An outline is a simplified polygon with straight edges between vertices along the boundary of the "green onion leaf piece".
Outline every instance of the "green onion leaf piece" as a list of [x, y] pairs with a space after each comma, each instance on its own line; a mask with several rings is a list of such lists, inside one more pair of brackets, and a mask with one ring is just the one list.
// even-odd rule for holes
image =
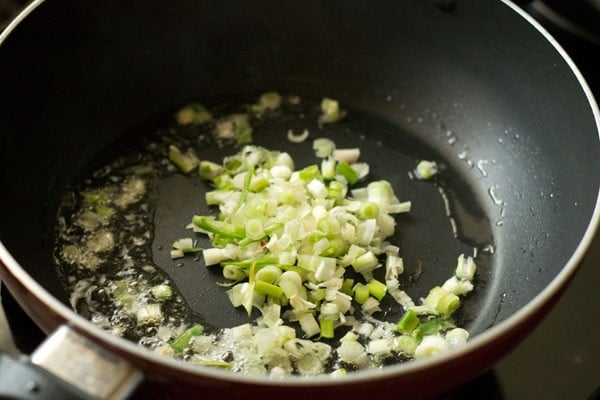
[[279, 287], [270, 283], [260, 280], [255, 280], [255, 289], [258, 293], [266, 295], [277, 299], [281, 299], [283, 295], [283, 290]]
[[354, 293], [354, 299], [360, 304], [364, 304], [368, 299], [370, 297], [369, 288], [365, 285], [361, 283], [357, 283], [354, 287], [353, 289]]
[[203, 333], [203, 326], [199, 324], [196, 324], [182, 333], [182, 334], [170, 343], [171, 346], [176, 353], [182, 353], [185, 349], [189, 347], [193, 338]]
[[330, 339], [334, 337], [334, 325], [335, 321], [334, 320], [326, 319], [321, 319], [319, 320], [320, 326], [320, 333], [321, 337]]
[[358, 173], [347, 163], [342, 161], [337, 164], [336, 168], [336, 172], [343, 176], [350, 185], [354, 184], [358, 181], [359, 177]]
[[418, 343], [422, 341], [423, 337], [433, 335], [441, 332], [444, 330], [453, 326], [454, 325], [444, 318], [436, 318], [428, 321], [424, 322], [417, 327], [411, 332], [411, 336], [416, 339]]
[[193, 150], [189, 149], [185, 154], [179, 148], [174, 145], [169, 145], [169, 160], [175, 164], [181, 171], [187, 174], [199, 165], [199, 161]]
[[416, 314], [413, 310], [407, 310], [396, 325], [396, 328], [399, 332], [408, 334], [412, 333], [414, 329], [418, 326], [420, 322]]
[[371, 295], [381, 301], [385, 295], [387, 291], [387, 286], [383, 283], [375, 279], [371, 279], [366, 285], [369, 291], [370, 295]]

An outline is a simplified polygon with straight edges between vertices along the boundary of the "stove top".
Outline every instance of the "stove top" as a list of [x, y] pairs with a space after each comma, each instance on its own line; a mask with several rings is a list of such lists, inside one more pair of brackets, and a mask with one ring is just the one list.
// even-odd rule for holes
[[[572, 399], [600, 400], [600, 325], [597, 317], [600, 306], [600, 236], [597, 235], [575, 278], [555, 307], [537, 329], [512, 352], [479, 377], [444, 396], [439, 400], [466, 399], [473, 398], [499, 400], [526, 399], [533, 400]], [[567, 3], [585, 10], [564, 12], [565, 2], [536, 0], [525, 5], [525, 9], [548, 29], [567, 51], [581, 70], [597, 99], [600, 99], [600, 32], [600, 14], [600, 2], [596, 0], [579, 0]], [[17, 346], [22, 353], [29, 354], [35, 349], [45, 336], [19, 307], [7, 291], [3, 291], [1, 298]], [[0, 0], [0, 21], [16, 10], [20, 0]], [[595, 24], [589, 25], [590, 18], [595, 20]], [[561, 4], [560, 9], [555, 3]]]

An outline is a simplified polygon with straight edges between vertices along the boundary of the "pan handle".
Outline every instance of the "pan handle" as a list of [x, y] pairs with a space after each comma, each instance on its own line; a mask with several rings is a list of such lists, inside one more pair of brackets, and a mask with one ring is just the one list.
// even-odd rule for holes
[[0, 399], [21, 400], [27, 400], [33, 398], [44, 400], [74, 400], [91, 399], [92, 397], [61, 381], [43, 369], [32, 364], [26, 356], [20, 356], [14, 357], [5, 353], [0, 353]]
[[0, 399], [29, 399], [33, 397], [37, 399], [106, 399], [112, 400], [123, 399], [130, 395], [142, 379], [142, 373], [129, 362], [97, 345], [67, 326], [61, 326], [40, 345], [29, 358], [24, 356], [14, 357], [0, 353]]

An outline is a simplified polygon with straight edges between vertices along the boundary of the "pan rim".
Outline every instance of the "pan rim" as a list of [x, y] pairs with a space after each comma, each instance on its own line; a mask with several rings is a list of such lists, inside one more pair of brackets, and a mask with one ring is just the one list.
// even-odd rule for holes
[[[461, 348], [429, 359], [418, 360], [377, 369], [361, 371], [347, 375], [349, 379], [332, 379], [328, 376], [304, 377], [293, 376], [277, 380], [261, 375], [245, 375], [222, 371], [213, 368], [184, 364], [172, 359], [155, 354], [144, 349], [131, 342], [103, 331], [67, 307], [31, 277], [0, 241], [0, 261], [7, 269], [30, 293], [47, 306], [72, 327], [98, 342], [103, 343], [132, 355], [137, 359], [167, 367], [173, 370], [217, 380], [267, 386], [338, 386], [419, 373], [424, 370], [443, 365], [466, 357], [501, 339], [507, 333], [515, 331], [533, 316], [542, 312], [544, 307], [557, 297], [575, 274], [600, 225], [600, 188], [599, 188], [592, 216], [576, 249], [560, 271], [544, 289], [514, 314], [498, 324], [477, 335]], [[587, 99], [593, 114], [600, 141], [600, 112], [591, 90], [580, 71], [568, 54], [543, 27], [521, 8], [509, 0], [501, 1], [515, 12], [541, 33], [568, 65], [577, 80]], [[0, 45], [19, 24], [46, 0], [32, 0], [6, 27], [0, 34]]]

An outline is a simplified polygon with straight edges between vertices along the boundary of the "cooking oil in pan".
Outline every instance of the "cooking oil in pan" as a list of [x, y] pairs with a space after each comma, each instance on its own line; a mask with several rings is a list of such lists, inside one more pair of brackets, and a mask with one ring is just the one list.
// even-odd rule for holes
[[[76, 183], [64, 198], [58, 217], [58, 227], [54, 258], [73, 308], [99, 326], [157, 352], [205, 365], [226, 366], [249, 373], [268, 371], [269, 367], [248, 361], [249, 354], [231, 354], [232, 329], [252, 322], [244, 312], [232, 307], [227, 298], [219, 268], [205, 267], [199, 254], [176, 260], [170, 258], [171, 245], [177, 239], [191, 235], [186, 227], [192, 214], [215, 213], [203, 203], [204, 195], [211, 188], [195, 174], [183, 175], [167, 158], [170, 144], [182, 149], [192, 148], [199, 158], [219, 162], [224, 156], [237, 151], [229, 140], [214, 136], [214, 123], [177, 125], [170, 116], [155, 119], [125, 136], [127, 154], [105, 154], [92, 162], [96, 168]], [[405, 263], [405, 271], [401, 283], [408, 294], [417, 300], [453, 273], [457, 253], [469, 254], [491, 248], [492, 240], [489, 224], [478, 210], [474, 213], [460, 202], [455, 192], [451, 191], [449, 200], [441, 179], [438, 186], [413, 180], [408, 173], [420, 158], [432, 156], [431, 151], [417, 139], [401, 133], [398, 127], [354, 110], [338, 123], [325, 125], [319, 119], [319, 100], [286, 96], [281, 107], [256, 117], [251, 105], [217, 101], [211, 110], [215, 117], [250, 113], [254, 143], [290, 153], [300, 168], [315, 162], [312, 140], [319, 137], [330, 138], [341, 147], [360, 148], [362, 161], [369, 163], [371, 179], [387, 179], [401, 197], [414, 201], [411, 214], [399, 216], [393, 241], [398, 244]], [[467, 298], [462, 312], [457, 314], [457, 323], [461, 325], [475, 319], [477, 306], [484, 295], [477, 289], [471, 300]], [[204, 332], [184, 351], [174, 350], [171, 343], [196, 324], [202, 325]], [[382, 313], [388, 321], [396, 322], [405, 310], [389, 299], [382, 302]], [[409, 359], [401, 352], [393, 352], [368, 365], [372, 367]], [[355, 368], [336, 360], [333, 353], [321, 372], [327, 372], [340, 367]], [[288, 131], [294, 136], [305, 131], [309, 133], [305, 141], [288, 140]], [[488, 258], [484, 258], [479, 280], [486, 280]], [[194, 247], [210, 247], [208, 240], [198, 237]], [[236, 357], [247, 360], [239, 364], [231, 363]], [[304, 373], [294, 364], [291, 373]], [[365, 343], [370, 339], [366, 336], [360, 339]], [[336, 341], [326, 340], [328, 346]]]

